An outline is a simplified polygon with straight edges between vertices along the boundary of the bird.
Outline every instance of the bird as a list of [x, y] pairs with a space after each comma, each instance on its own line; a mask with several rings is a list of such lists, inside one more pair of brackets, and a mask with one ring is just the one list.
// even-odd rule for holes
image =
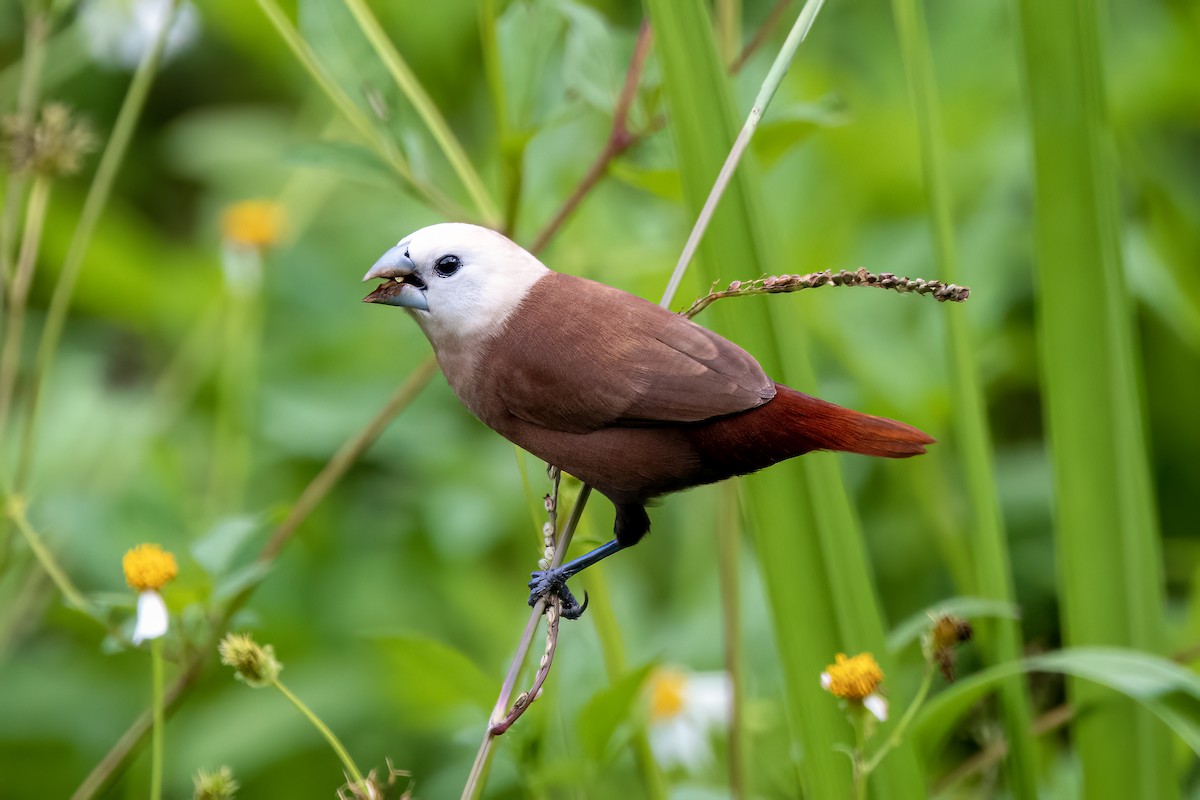
[[651, 528], [646, 505], [666, 494], [754, 472], [781, 461], [820, 449], [899, 459], [920, 454], [936, 440], [914, 426], [835, 405], [772, 380], [750, 353], [731, 341], [674, 312], [606, 284], [554, 271], [502, 233], [468, 223], [448, 222], [420, 228], [386, 251], [365, 274], [363, 281], [382, 281], [363, 301], [406, 309], [425, 335], [454, 394], [475, 417], [517, 446], [584, 482], [611, 501], [615, 509], [613, 540], [563, 565], [531, 573], [529, 603], [558, 594], [564, 618], [576, 619], [587, 606], [577, 602], [565, 584], [583, 569], [639, 542]]

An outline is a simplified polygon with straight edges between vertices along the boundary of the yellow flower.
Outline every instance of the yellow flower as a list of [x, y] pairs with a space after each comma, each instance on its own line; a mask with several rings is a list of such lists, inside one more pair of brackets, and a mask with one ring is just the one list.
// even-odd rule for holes
[[123, 569], [127, 583], [139, 592], [136, 621], [132, 641], [136, 645], [146, 640], [159, 638], [167, 633], [169, 625], [169, 614], [165, 603], [158, 590], [179, 574], [175, 557], [156, 544], [141, 544], [128, 551], [123, 558]]
[[178, 575], [178, 568], [174, 556], [156, 544], [141, 544], [128, 551], [123, 558], [123, 568], [127, 584], [139, 591], [158, 590]]
[[823, 688], [840, 698], [863, 706], [881, 721], [887, 721], [887, 701], [876, 691], [883, 679], [883, 671], [870, 653], [863, 653], [849, 658], [840, 652], [836, 657], [836, 663], [828, 666], [821, 674], [821, 684]]
[[650, 688], [650, 712], [653, 720], [663, 720], [671, 718], [677, 715], [683, 710], [685, 703], [685, 692], [687, 676], [675, 670], [665, 668], [655, 671]]
[[221, 223], [224, 238], [233, 244], [253, 248], [265, 248], [275, 244], [282, 238], [285, 226], [283, 207], [274, 202], [265, 200], [247, 200], [228, 206], [223, 213]]

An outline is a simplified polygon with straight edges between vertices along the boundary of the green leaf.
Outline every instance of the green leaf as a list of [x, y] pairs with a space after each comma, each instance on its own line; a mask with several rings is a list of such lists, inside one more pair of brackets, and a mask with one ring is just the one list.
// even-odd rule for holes
[[348, 97], [375, 121], [380, 117], [367, 98], [369, 93], [381, 98], [387, 107], [396, 108], [396, 92], [383, 64], [378, 58], [353, 17], [340, 0], [298, 0], [297, 7], [298, 27], [325, 69]]
[[247, 565], [224, 574], [216, 583], [213, 590], [213, 599], [218, 602], [232, 598], [248, 588], [255, 585], [264, 579], [272, 570], [272, 564], [258, 561], [254, 561]]
[[333, 141], [321, 141], [304, 143], [287, 148], [284, 152], [284, 158], [295, 166], [327, 170], [352, 179], [375, 185], [390, 185], [391, 181], [385, 180], [393, 174], [389, 167], [369, 149], [349, 142]]
[[560, 0], [558, 9], [568, 23], [562, 69], [562, 75], [567, 88], [590, 106], [603, 112], [611, 114], [623, 83], [626, 66], [618, 56], [615, 37], [602, 16], [593, 9], [568, 0]]
[[590, 758], [598, 762], [604, 762], [619, 749], [620, 742], [616, 740], [618, 729], [624, 723], [632, 724], [637, 717], [634, 707], [647, 677], [654, 664], [648, 663], [638, 669], [628, 672], [596, 693], [579, 712], [578, 719], [580, 743]]
[[489, 712], [495, 699], [495, 681], [487, 676], [462, 652], [443, 642], [414, 635], [385, 637], [378, 640], [389, 666], [387, 680], [382, 682], [394, 696], [398, 707], [412, 720], [436, 720], [448, 711], [468, 703]]
[[[1044, 413], [1055, 478], [1055, 524], [1063, 630], [1071, 647], [1124, 647], [1160, 653], [1166, 646], [1161, 545], [1145, 436], [1141, 358], [1122, 261], [1124, 237], [1105, 84], [1108, 57], [1102, 32], [1106, 10], [1089, 0], [1021, 0], [1016, 5], [1030, 137], [1033, 144], [1037, 327]], [[1145, 712], [1093, 684], [1067, 682], [1071, 702], [1093, 710], [1072, 720], [1073, 739], [1083, 771], [1084, 793], [1091, 798], [1178, 797], [1165, 730]]]
[[[914, 725], [913, 734], [925, 752], [931, 754], [937, 751], [957, 721], [977, 703], [1000, 686], [1010, 676], [1024, 672], [1053, 672], [1069, 675], [1107, 687], [1138, 702], [1168, 724], [1196, 753], [1200, 755], [1200, 676], [1176, 663], [1152, 654], [1131, 650], [1095, 647], [1066, 649], [996, 666], [956, 683], [929, 702], [921, 711]], [[1077, 715], [1091, 713], [1091, 709], [1079, 709]]]
[[555, 13], [545, 0], [525, 1], [519, 0], [510, 5], [498, 20], [497, 31], [509, 126], [514, 133], [528, 135], [542, 126], [549, 117], [559, 109], [565, 89], [561, 67], [563, 39], [567, 26], [562, 16]]
[[781, 107], [773, 107], [769, 118], [761, 123], [752, 142], [752, 149], [755, 155], [764, 166], [770, 166], [810, 136], [822, 129], [845, 124], [847, 119], [840, 100], [835, 98], [816, 103], [804, 103]]
[[260, 516], [241, 516], [222, 520], [192, 544], [190, 550], [194, 559], [214, 578], [224, 575], [231, 567], [238, 552], [254, 535], [262, 531], [265, 520]]
[[665, 200], [677, 201], [683, 196], [678, 171], [672, 168], [643, 168], [625, 159], [618, 159], [610, 164], [609, 172], [612, 177], [630, 186], [650, 193]]
[[954, 597], [930, 606], [926, 609], [916, 613], [897, 625], [888, 636], [887, 641], [888, 650], [898, 652], [919, 638], [930, 626], [932, 620], [948, 614], [971, 620], [981, 617], [994, 617], [1012, 619], [1020, 619], [1019, 609], [1012, 603], [985, 598], [965, 597]]

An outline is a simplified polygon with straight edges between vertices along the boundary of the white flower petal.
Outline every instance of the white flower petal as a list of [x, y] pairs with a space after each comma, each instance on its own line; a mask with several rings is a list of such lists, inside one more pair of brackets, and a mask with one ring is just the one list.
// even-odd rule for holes
[[159, 593], [153, 590], [148, 590], [140, 593], [138, 599], [136, 624], [132, 639], [133, 644], [139, 644], [144, 641], [161, 637], [167, 633], [169, 626], [169, 615], [164, 601]]
[[684, 691], [685, 715], [692, 723], [708, 730], [724, 727], [728, 723], [732, 698], [732, 685], [727, 672], [698, 672], [689, 674]]
[[[106, 65], [133, 70], [137, 66], [153, 42], [165, 21], [170, 5], [170, 0], [90, 0], [81, 7], [79, 17], [85, 45], [93, 59]], [[184, 1], [179, 7], [168, 35], [164, 60], [190, 45], [198, 36], [200, 19], [193, 3]]]
[[688, 772], [695, 772], [712, 761], [713, 755], [707, 731], [698, 727], [683, 717], [677, 717], [661, 723], [652, 723], [648, 731], [650, 746], [657, 762], [664, 768], [681, 767]]
[[828, 672], [822, 672], [820, 675], [820, 682], [821, 688], [827, 691], [831, 690], [832, 678]]
[[886, 699], [877, 693], [873, 693], [863, 700], [863, 705], [881, 722], [886, 722], [888, 715], [888, 705]]

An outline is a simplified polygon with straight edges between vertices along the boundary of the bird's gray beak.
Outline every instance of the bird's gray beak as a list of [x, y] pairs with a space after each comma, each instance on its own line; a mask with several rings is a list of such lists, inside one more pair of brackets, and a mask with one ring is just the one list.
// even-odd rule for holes
[[364, 298], [363, 302], [384, 304], [424, 311], [429, 310], [426, 292], [426, 285], [416, 273], [415, 263], [408, 257], [405, 245], [397, 245], [386, 252], [364, 276], [363, 282], [382, 279], [386, 281]]

